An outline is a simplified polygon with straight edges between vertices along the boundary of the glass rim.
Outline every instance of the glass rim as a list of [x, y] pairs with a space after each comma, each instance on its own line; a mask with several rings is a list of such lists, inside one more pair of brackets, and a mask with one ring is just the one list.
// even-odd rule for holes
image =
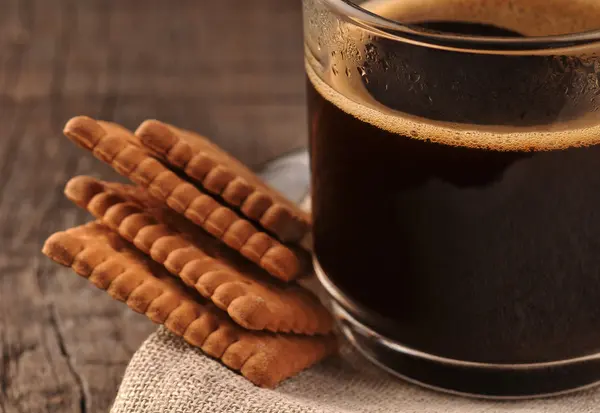
[[519, 38], [466, 35], [436, 32], [416, 25], [405, 24], [389, 19], [367, 10], [350, 0], [322, 0], [334, 11], [351, 22], [380, 36], [384, 36], [392, 40], [401, 41], [437, 48], [475, 52], [507, 53], [514, 52], [529, 52], [540, 53], [562, 49], [571, 49], [589, 45], [600, 44], [600, 29], [583, 32], [546, 36], [518, 37]]

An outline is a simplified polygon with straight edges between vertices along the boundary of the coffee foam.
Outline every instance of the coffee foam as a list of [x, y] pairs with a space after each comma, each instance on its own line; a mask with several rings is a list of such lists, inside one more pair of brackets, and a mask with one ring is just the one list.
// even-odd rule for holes
[[399, 1], [387, 0], [372, 0], [361, 4], [361, 7], [372, 12], [403, 23], [416, 23], [426, 21], [442, 20], [449, 21], [467, 21], [484, 24], [491, 24], [515, 31], [527, 36], [544, 36], [583, 32], [600, 29], [600, 1], [596, 0], [403, 0]]
[[[307, 76], [320, 95], [346, 113], [364, 122], [391, 133], [442, 144], [502, 151], [537, 151], [562, 149], [600, 144], [600, 118], [597, 112], [576, 121], [531, 127], [486, 126], [434, 121], [390, 109], [375, 101], [355, 77], [351, 79], [344, 76], [332, 76], [329, 66], [322, 71], [323, 78], [312, 68], [320, 66], [307, 50], [305, 63]], [[515, 0], [444, 0], [444, 7], [440, 7], [441, 0], [373, 0], [360, 5], [364, 8], [375, 13], [404, 22], [417, 22], [427, 20], [466, 21], [495, 25], [516, 31], [529, 36], [576, 32], [597, 28], [600, 24], [600, 1], [594, 0], [531, 0], [519, 2]], [[525, 8], [521, 3], [526, 3], [530, 8]]]
[[[321, 79], [307, 61], [305, 66], [308, 77], [314, 87], [321, 96], [346, 113], [364, 122], [391, 133], [431, 142], [435, 142], [447, 145], [468, 147], [502, 151], [534, 151], [565, 149], [571, 147], [589, 146], [600, 144], [600, 124], [586, 127], [577, 127], [569, 128], [565, 124], [550, 125], [547, 130], [536, 130], [532, 128], [487, 127], [476, 125], [465, 125], [446, 122], [436, 122], [402, 113], [390, 110], [374, 102], [368, 102], [368, 106], [350, 99], [334, 89]], [[554, 128], [559, 130], [550, 130]]]

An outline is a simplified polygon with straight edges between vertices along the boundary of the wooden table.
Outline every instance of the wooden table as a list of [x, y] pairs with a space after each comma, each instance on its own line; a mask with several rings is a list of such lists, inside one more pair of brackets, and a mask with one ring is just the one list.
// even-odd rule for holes
[[64, 138], [60, 132], [67, 118], [80, 114], [116, 121], [134, 129], [145, 118], [156, 118], [204, 133], [249, 165], [258, 165], [274, 155], [305, 145], [300, 0], [170, 0], [1, 0], [0, 5], [0, 327], [0, 412], [107, 412], [131, 355], [155, 326], [71, 273], [49, 261], [39, 253], [43, 241], [53, 232], [91, 219], [88, 215], [72, 206], [61, 194], [67, 178], [81, 173], [107, 178], [117, 178], [113, 172]]

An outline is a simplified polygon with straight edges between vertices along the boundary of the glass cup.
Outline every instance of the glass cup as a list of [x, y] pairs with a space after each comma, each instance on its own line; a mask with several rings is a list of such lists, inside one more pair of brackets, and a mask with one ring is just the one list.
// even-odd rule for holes
[[342, 333], [365, 355], [383, 368], [409, 380], [450, 392], [497, 398], [529, 397], [562, 393], [600, 382], [600, 27], [600, 3], [596, 0], [531, 0], [527, 1], [461, 0], [373, 0], [361, 3], [344, 0], [304, 0], [305, 62], [307, 78], [312, 179], [315, 266], [320, 280], [328, 292]]

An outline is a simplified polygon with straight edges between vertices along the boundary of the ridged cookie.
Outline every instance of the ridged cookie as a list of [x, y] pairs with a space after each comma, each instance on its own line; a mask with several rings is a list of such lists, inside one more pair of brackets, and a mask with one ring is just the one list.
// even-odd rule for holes
[[143, 189], [129, 185], [105, 182], [86, 176], [79, 176], [70, 180], [65, 189], [66, 196], [76, 204], [85, 209], [113, 230], [164, 266], [187, 285], [194, 288], [206, 298], [210, 298], [216, 306], [228, 312], [232, 319], [245, 328], [256, 330], [268, 330], [276, 332], [292, 332], [302, 334], [325, 334], [331, 332], [332, 318], [325, 308], [313, 294], [298, 285], [276, 282], [262, 270], [235, 252], [228, 249], [196, 226], [148, 196]]
[[66, 136], [81, 146], [91, 151], [99, 159], [110, 165], [118, 172], [144, 188], [155, 198], [164, 202], [172, 209], [185, 217], [266, 270], [272, 275], [284, 281], [292, 280], [308, 272], [311, 267], [310, 254], [301, 248], [284, 245], [265, 232], [260, 231], [247, 220], [209, 195], [202, 192], [195, 186], [178, 175], [154, 157], [150, 150], [142, 148], [141, 144], [133, 134], [120, 126], [106, 122], [98, 122], [88, 117], [80, 116], [72, 119], [66, 124], [64, 131]]
[[155, 120], [146, 120], [135, 132], [142, 144], [157, 154], [163, 161], [180, 170], [205, 190], [219, 196], [229, 205], [239, 209], [248, 218], [259, 223], [263, 228], [277, 236], [281, 241], [295, 243], [310, 250], [310, 216], [286, 198], [260, 180], [250, 169], [207, 139], [198, 134]]
[[322, 336], [303, 336], [287, 334], [277, 334], [245, 330], [234, 323], [220, 310], [170, 276], [162, 267], [146, 257], [100, 222], [92, 223], [52, 235], [45, 243], [42, 252], [59, 264], [69, 267], [98, 287], [107, 291], [113, 298], [126, 303], [134, 311], [144, 314], [154, 322], [159, 323], [191, 344], [200, 348], [208, 355], [216, 358], [232, 369], [237, 371], [258, 386], [271, 387], [317, 362], [335, 350], [335, 341], [332, 335]]

